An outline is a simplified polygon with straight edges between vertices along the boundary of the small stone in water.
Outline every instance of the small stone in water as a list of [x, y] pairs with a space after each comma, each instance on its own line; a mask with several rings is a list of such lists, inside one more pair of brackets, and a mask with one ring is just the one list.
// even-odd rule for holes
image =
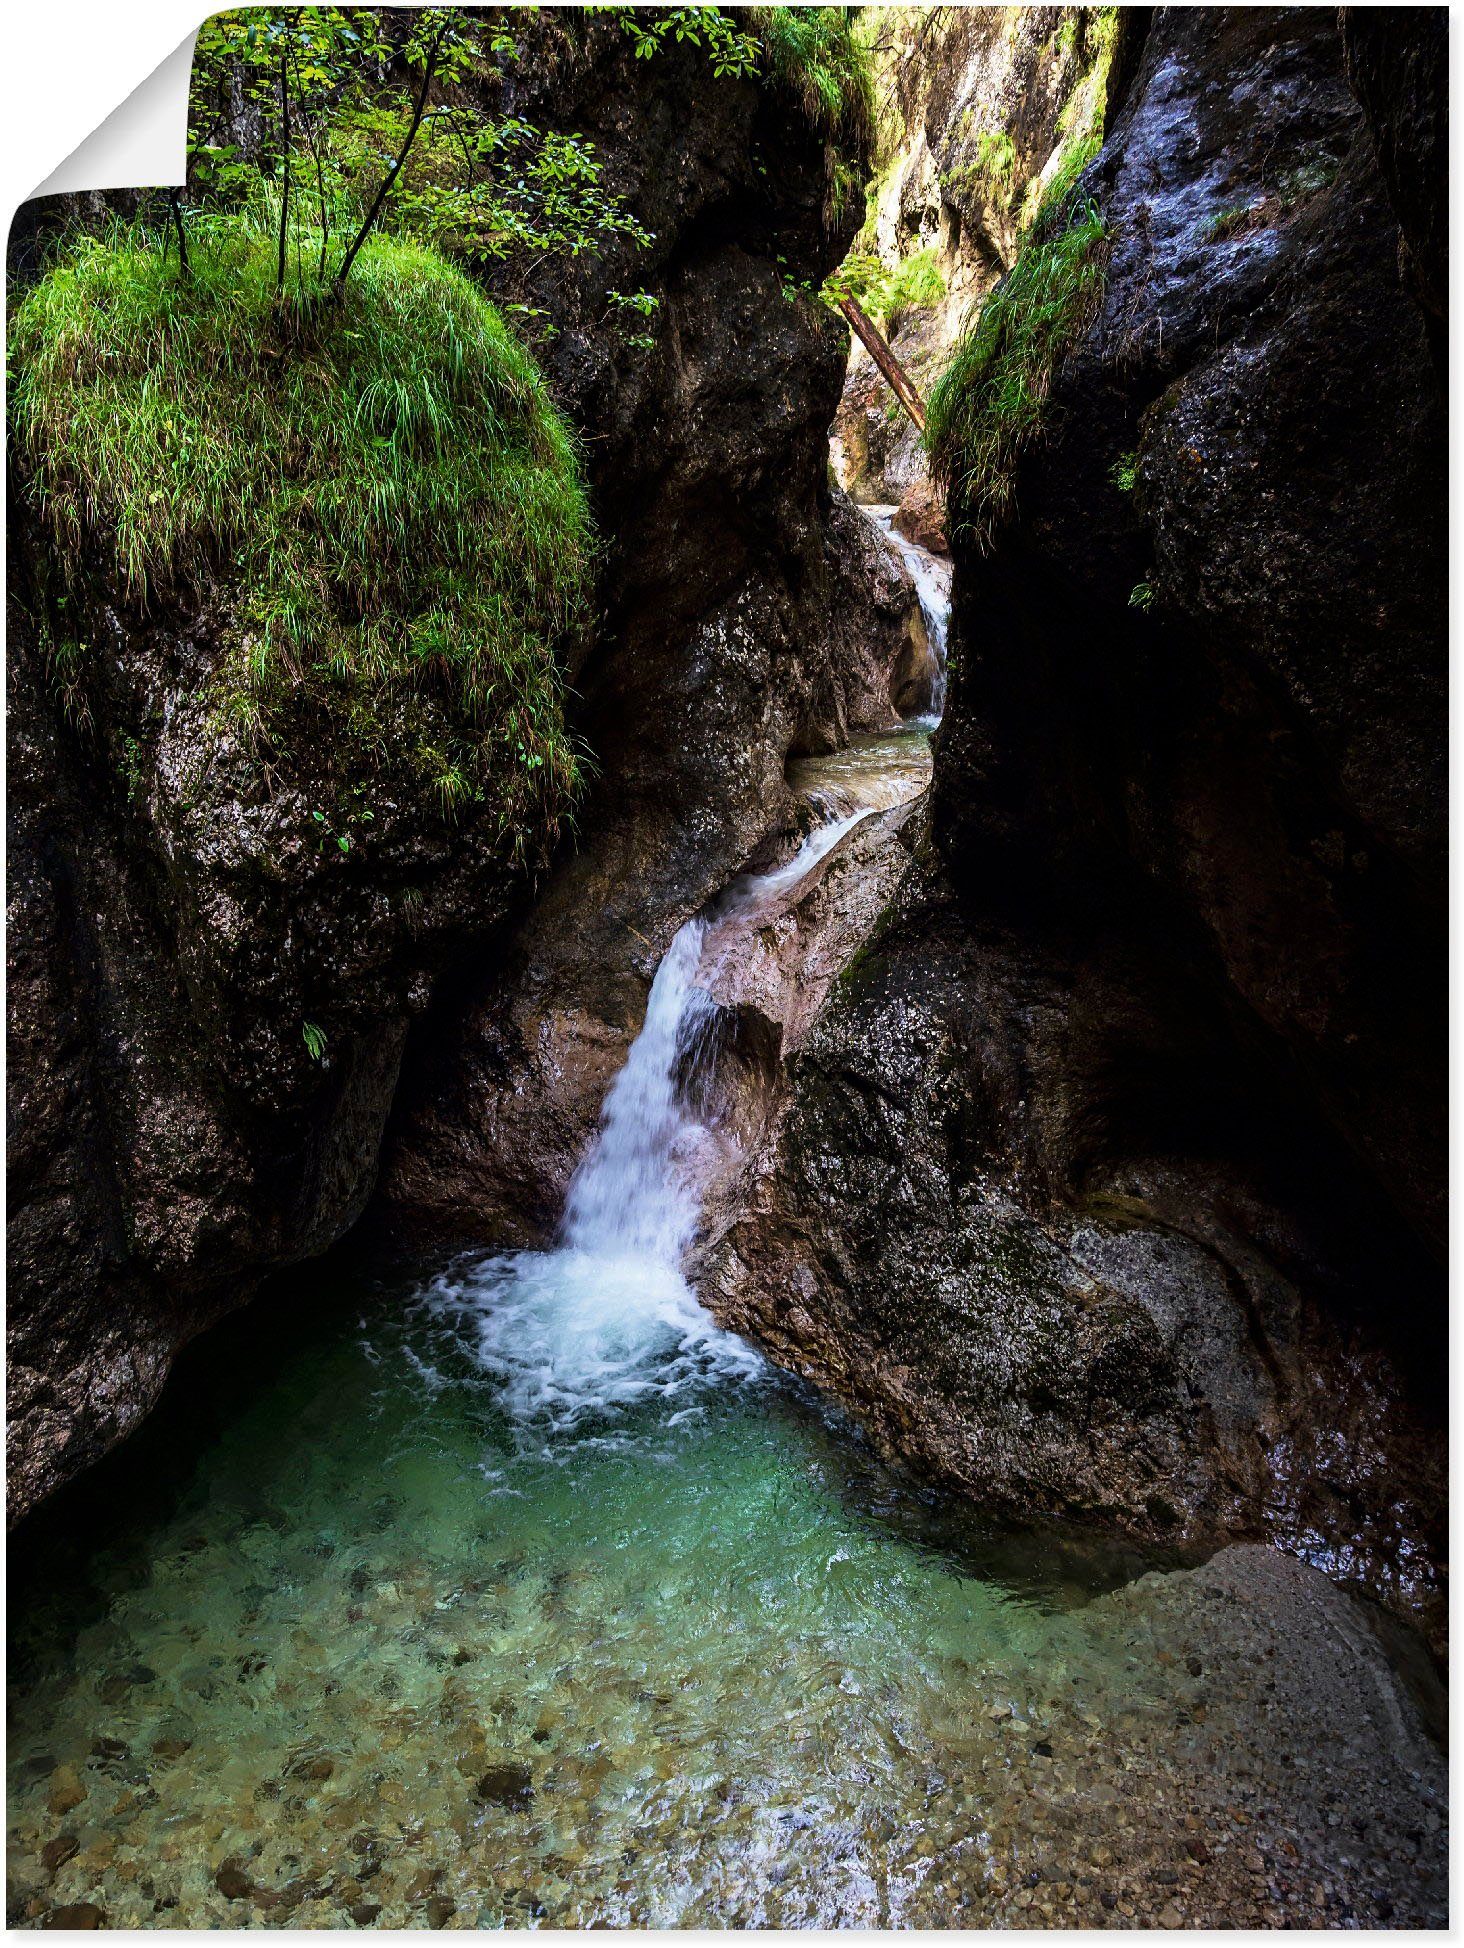
[[232, 1900], [249, 1898], [253, 1891], [253, 1885], [249, 1878], [234, 1861], [226, 1861], [219, 1867], [214, 1876], [215, 1884], [223, 1897]]
[[178, 1737], [162, 1737], [153, 1742], [151, 1750], [154, 1757], [165, 1760], [171, 1760], [180, 1757], [190, 1749], [191, 1741]]
[[46, 1929], [65, 1929], [94, 1930], [104, 1927], [106, 1917], [102, 1909], [91, 1903], [78, 1903], [54, 1908], [46, 1918], [44, 1925]]
[[75, 1833], [69, 1831], [56, 1836], [46, 1843], [41, 1852], [42, 1865], [49, 1872], [53, 1873], [79, 1851], [79, 1839]]
[[73, 1767], [69, 1765], [58, 1767], [53, 1775], [48, 1807], [53, 1815], [60, 1816], [80, 1805], [86, 1796], [85, 1788], [81, 1784]]
[[350, 1916], [354, 1924], [361, 1927], [372, 1925], [381, 1911], [381, 1904], [367, 1901], [362, 1901], [353, 1905], [349, 1910]]
[[500, 1804], [514, 1810], [525, 1810], [534, 1797], [531, 1773], [527, 1767], [516, 1764], [504, 1764], [490, 1768], [480, 1777], [477, 1787], [478, 1797], [486, 1802]]
[[440, 1895], [432, 1898], [428, 1901], [426, 1910], [429, 1926], [434, 1929], [442, 1929], [456, 1911], [456, 1902], [449, 1897]]

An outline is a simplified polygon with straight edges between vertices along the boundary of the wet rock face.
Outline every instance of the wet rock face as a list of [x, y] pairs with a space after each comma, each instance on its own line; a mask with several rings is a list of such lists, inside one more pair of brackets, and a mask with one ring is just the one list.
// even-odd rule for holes
[[1447, 16], [1423, 10], [1342, 8], [1339, 12], [1348, 78], [1365, 115], [1400, 232], [1400, 270], [1423, 310], [1441, 382], [1447, 378], [1446, 354], [1448, 205], [1447, 190]]
[[[1125, 114], [1094, 175], [1111, 236], [1102, 314], [1055, 385], [1052, 439], [1021, 472], [1020, 519], [986, 561], [969, 560], [957, 628], [972, 651], [968, 700], [945, 774], [950, 853], [982, 849], [981, 871], [1094, 879], [1138, 869], [1203, 936], [1215, 969], [1286, 1052], [1321, 1111], [1420, 1235], [1441, 1238], [1442, 1099], [1438, 1085], [1443, 835], [1443, 413], [1418, 307], [1398, 276], [1398, 234], [1368, 128], [1343, 75], [1341, 42], [1327, 17], [1250, 11], [1157, 24]], [[1112, 477], [1125, 458], [1138, 476], [1129, 494]], [[1266, 159], [1287, 150], [1281, 177]]]
[[1196, 1003], [1181, 956], [1156, 956], [1090, 911], [1080, 932], [976, 925], [939, 874], [928, 843], [790, 1068], [791, 1105], [732, 1222], [711, 1249], [699, 1289], [720, 1317], [853, 1407], [881, 1447], [1015, 1517], [1047, 1512], [1164, 1544], [1204, 1546], [1262, 1533], [1441, 1627], [1442, 1457], [1406, 1346], [1390, 1346], [1370, 1312], [1382, 1291], [1426, 1283], [1428, 1265], [1404, 1256], [1373, 1202], [1340, 1215], [1329, 1200], [1347, 1163], [1278, 1092], [1269, 1100], [1224, 1067], [1229, 1040], [1223, 1002]]
[[1441, 1628], [1442, 1041], [1443, 419], [1423, 315], [1399, 268], [1399, 230], [1368, 121], [1348, 85], [1335, 18], [1320, 11], [1172, 10], [1158, 15], [1092, 183], [1109, 228], [1107, 292], [1095, 324], [1055, 380], [1048, 442], [1022, 464], [1014, 519], [984, 557], [958, 533], [953, 693], [937, 759], [931, 846], [795, 1066], [795, 1101], [748, 1218], [729, 1233], [712, 1278], [716, 1308], [855, 1404], [881, 1441], [1005, 1508], [1054, 1508], [1159, 1539], [1267, 1535]]
[[[150, 1405], [182, 1340], [247, 1297], [262, 1273], [325, 1250], [357, 1219], [372, 1189], [408, 1031], [446, 970], [460, 983], [505, 965], [505, 925], [528, 905], [528, 875], [506, 870], [499, 835], [427, 804], [371, 758], [354, 779], [371, 822], [352, 823], [330, 753], [303, 734], [265, 779], [229, 736], [203, 722], [202, 679], [214, 662], [208, 613], [129, 614], [119, 605], [103, 617], [109, 651], [83, 717], [67, 716], [43, 661], [17, 634], [11, 662], [10, 1297], [12, 1516], [104, 1452]], [[548, 15], [526, 26], [510, 109], [594, 139], [607, 175], [654, 237], [650, 250], [577, 263], [544, 291], [513, 288], [502, 267], [477, 266], [499, 297], [542, 304], [556, 329], [542, 356], [558, 400], [582, 433], [605, 552], [598, 635], [574, 675], [600, 782], [581, 814], [582, 859], [550, 884], [549, 959], [603, 966], [595, 1016], [564, 1059], [574, 1084], [560, 1089], [555, 1048], [502, 1056], [557, 1078], [541, 1100], [548, 1151], [583, 1137], [583, 1089], [598, 1098], [645, 988], [631, 964], [756, 840], [781, 797], [784, 752], [822, 748], [889, 709], [888, 661], [904, 653], [908, 610], [890, 588], [856, 659], [849, 638], [866, 589], [831, 529], [823, 436], [838, 390], [842, 335], [819, 311], [783, 298], [783, 264], [816, 279], [844, 247], [823, 225], [825, 146], [785, 99], [751, 83], [717, 81], [702, 50], [673, 46], [648, 64], [614, 23]], [[656, 294], [655, 351], [628, 346], [605, 294], [615, 288]], [[513, 1135], [505, 1165], [531, 1213], [545, 1203], [544, 1171]], [[491, 1034], [464, 1086], [490, 1091], [504, 1075]], [[330, 1042], [317, 1060], [301, 1024], [329, 1020]], [[476, 1188], [450, 1187], [475, 1218]]]
[[[272, 794], [233, 744], [204, 735], [194, 688], [207, 648], [158, 624], [130, 629], [116, 617], [116, 650], [75, 726], [59, 713], [41, 656], [17, 628], [9, 668], [9, 1231], [12, 1515], [104, 1452], [152, 1404], [178, 1344], [245, 1295], [264, 1270], [325, 1249], [363, 1209], [407, 1027], [449, 942], [505, 910], [510, 883], [489, 832], [451, 832], [365, 773], [379, 843], [349, 854], [321, 843], [312, 811], [335, 801], [326, 767], [280, 761]], [[301, 1024], [322, 1014], [333, 1022], [332, 1044], [314, 1058]], [[116, 764], [118, 749], [136, 754], [131, 776]]]

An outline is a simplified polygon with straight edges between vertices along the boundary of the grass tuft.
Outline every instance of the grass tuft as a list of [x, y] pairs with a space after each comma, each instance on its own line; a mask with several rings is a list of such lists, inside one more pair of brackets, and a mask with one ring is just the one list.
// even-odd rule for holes
[[789, 87], [797, 95], [806, 116], [823, 134], [864, 154], [872, 147], [875, 128], [875, 92], [868, 52], [854, 25], [854, 9], [837, 6], [750, 7], [751, 23], [762, 47], [765, 70], [772, 79]]
[[1076, 189], [1077, 177], [1096, 151], [1096, 139], [1073, 145], [1049, 185], [1013, 268], [986, 299], [973, 329], [960, 342], [928, 401], [926, 443], [935, 477], [945, 491], [954, 527], [972, 532], [981, 545], [989, 545], [994, 528], [1012, 504], [1017, 462], [1043, 428], [1053, 371], [1092, 313], [1104, 281], [1100, 249], [1106, 226], [1095, 203]]
[[382, 235], [369, 241], [343, 294], [276, 295], [272, 237], [264, 226], [229, 218], [197, 239], [191, 280], [133, 231], [85, 243], [27, 294], [12, 323], [14, 441], [30, 492], [69, 575], [88, 557], [142, 610], [165, 600], [195, 601], [221, 620], [220, 693], [245, 725], [272, 735], [314, 711], [363, 743], [397, 742], [401, 700], [434, 699], [419, 746], [392, 755], [436, 786], [446, 811], [487, 799], [518, 838], [550, 839], [576, 788], [576, 756], [564, 724], [557, 644], [582, 620], [593, 538], [577, 454], [532, 360], [473, 284], [429, 249]]

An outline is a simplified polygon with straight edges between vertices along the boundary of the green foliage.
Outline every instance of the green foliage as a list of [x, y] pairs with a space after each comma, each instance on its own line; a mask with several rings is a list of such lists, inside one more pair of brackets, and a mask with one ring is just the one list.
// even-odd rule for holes
[[586, 13], [613, 18], [634, 41], [636, 58], [651, 59], [670, 41], [705, 48], [716, 76], [737, 78], [756, 73], [760, 48], [756, 37], [743, 31], [720, 7], [681, 7], [653, 9], [622, 5], [588, 6]]
[[1122, 456], [1114, 462], [1110, 470], [1110, 479], [1119, 492], [1128, 493], [1134, 490], [1137, 480], [1137, 453], [1131, 452]]
[[327, 1045], [327, 1037], [324, 1030], [318, 1024], [307, 1020], [302, 1023], [302, 1038], [311, 1059], [317, 1063], [323, 1060]]
[[[405, 17], [370, 8], [249, 8], [213, 16], [199, 33], [190, 98], [190, 177], [195, 195], [214, 208], [271, 207], [279, 228], [281, 283], [319, 281], [346, 268], [352, 243], [370, 225], [430, 242], [452, 255], [481, 258], [579, 256], [620, 237], [643, 246], [650, 240], [618, 195], [608, 188], [593, 144], [573, 133], [542, 129], [519, 115], [487, 116], [471, 83], [511, 67], [518, 54], [507, 11], [427, 7]], [[248, 158], [234, 141], [242, 108], [261, 131]]]
[[1001, 195], [1010, 196], [1016, 169], [1017, 157], [1014, 140], [1006, 129], [980, 131], [976, 143], [976, 170]]
[[[592, 543], [577, 455], [533, 362], [471, 282], [426, 248], [382, 236], [369, 241], [344, 292], [277, 297], [273, 229], [222, 219], [187, 280], [136, 230], [86, 245], [32, 288], [12, 321], [14, 448], [70, 584], [57, 592], [56, 633], [71, 638], [86, 598], [83, 562], [98, 555], [140, 608], [173, 593], [206, 609], [225, 646], [218, 705], [252, 735], [283, 742], [306, 721], [329, 742], [368, 742], [440, 789], [445, 805], [486, 798], [513, 830], [550, 838], [577, 782], [554, 645], [581, 621]], [[402, 722], [418, 726], [418, 743], [398, 750]]]
[[1302, 201], [1323, 191], [1335, 182], [1340, 172], [1341, 164], [1336, 158], [1324, 154], [1315, 156], [1283, 173], [1277, 185], [1277, 197], [1283, 209], [1289, 210]]
[[840, 6], [752, 7], [747, 12], [761, 44], [759, 68], [775, 81], [788, 87], [797, 97], [808, 119], [831, 139], [863, 152], [872, 144], [875, 122], [874, 86], [867, 48], [855, 30], [854, 10]]
[[935, 250], [926, 247], [888, 266], [873, 252], [852, 249], [839, 268], [826, 279], [821, 293], [826, 301], [836, 308], [840, 296], [852, 296], [864, 311], [888, 332], [893, 334], [902, 318], [913, 311], [932, 308], [945, 294], [945, 282]]
[[794, 91], [809, 121], [825, 135], [861, 151], [868, 147], [874, 128], [874, 89], [867, 51], [855, 30], [854, 9], [840, 6], [748, 7], [745, 11], [751, 32], [740, 27], [731, 13], [717, 7], [646, 7], [606, 5], [587, 7], [589, 13], [615, 20], [634, 41], [637, 58], [651, 59], [670, 42], [704, 47], [718, 77], [738, 78], [765, 77]]
[[890, 330], [896, 329], [902, 316], [911, 311], [931, 308], [944, 297], [946, 287], [935, 250], [926, 248], [900, 259], [885, 278], [880, 296], [880, 308]]
[[607, 292], [607, 313], [615, 322], [622, 342], [629, 348], [648, 352], [655, 349], [656, 341], [654, 334], [644, 329], [637, 329], [637, 321], [649, 321], [660, 307], [660, 298], [647, 291], [624, 293], [613, 289]]
[[1141, 610], [1148, 610], [1154, 602], [1156, 593], [1151, 583], [1146, 580], [1135, 585], [1128, 598], [1128, 606]]
[[1101, 290], [1103, 275], [1100, 250], [1106, 228], [1095, 202], [1076, 191], [1076, 177], [1087, 158], [1085, 144], [1076, 146], [1056, 174], [1011, 271], [986, 299], [973, 330], [960, 341], [928, 402], [926, 442], [935, 475], [945, 489], [953, 521], [986, 541], [1012, 501], [1017, 460], [1042, 430], [1053, 370], [1090, 315]]

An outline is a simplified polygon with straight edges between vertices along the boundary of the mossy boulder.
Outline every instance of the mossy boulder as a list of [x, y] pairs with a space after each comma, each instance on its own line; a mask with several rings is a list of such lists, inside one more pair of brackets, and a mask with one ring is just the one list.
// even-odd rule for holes
[[192, 277], [124, 237], [79, 243], [26, 294], [13, 321], [13, 545], [10, 678], [12, 1506], [21, 1508], [101, 1451], [150, 1403], [176, 1346], [271, 1268], [324, 1249], [355, 1219], [369, 1193], [407, 1029], [448, 961], [484, 942], [523, 898], [574, 804], [578, 760], [563, 714], [564, 662], [584, 615], [592, 535], [576, 450], [530, 358], [469, 279], [427, 250], [386, 238], [367, 245], [342, 296], [276, 299], [267, 239], [232, 223], [195, 247]]

